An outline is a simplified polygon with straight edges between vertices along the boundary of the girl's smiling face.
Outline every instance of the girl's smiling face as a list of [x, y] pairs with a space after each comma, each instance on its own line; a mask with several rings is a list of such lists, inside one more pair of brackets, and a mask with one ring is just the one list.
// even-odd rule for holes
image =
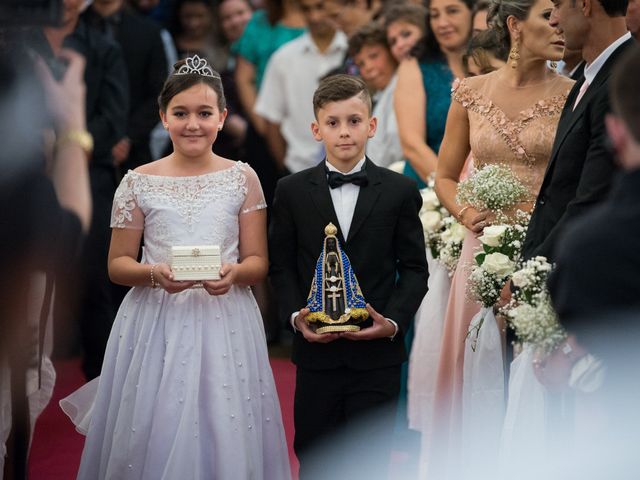
[[169, 132], [175, 151], [187, 156], [199, 156], [211, 151], [211, 148], [217, 137], [218, 132], [222, 127], [227, 114], [227, 110], [220, 111], [218, 107], [218, 96], [212, 88], [204, 83], [199, 83], [175, 95], [170, 101], [165, 112], [160, 112], [163, 123]]

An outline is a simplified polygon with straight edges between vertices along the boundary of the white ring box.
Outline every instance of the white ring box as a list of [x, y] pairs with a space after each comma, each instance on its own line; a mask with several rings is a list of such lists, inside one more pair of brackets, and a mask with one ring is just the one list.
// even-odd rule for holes
[[213, 280], [219, 280], [220, 276], [219, 272], [221, 267], [220, 248], [218, 245], [198, 245], [194, 246], [173, 246], [171, 249], [172, 258], [171, 263], [171, 268], [174, 276], [174, 280], [179, 281], [185, 280], [190, 281]]

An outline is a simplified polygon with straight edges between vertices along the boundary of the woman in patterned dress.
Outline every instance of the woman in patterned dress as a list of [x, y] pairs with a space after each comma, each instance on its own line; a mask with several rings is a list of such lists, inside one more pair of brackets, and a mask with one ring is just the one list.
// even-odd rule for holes
[[[478, 235], [494, 220], [494, 211], [477, 211], [473, 206], [457, 204], [456, 195], [459, 176], [468, 154], [472, 153], [476, 168], [491, 164], [508, 165], [529, 191], [529, 200], [517, 206], [521, 210], [531, 210], [542, 181], [551, 150], [559, 117], [572, 82], [548, 68], [547, 61], [562, 59], [564, 44], [561, 37], [548, 23], [553, 4], [550, 0], [494, 0], [489, 11], [489, 25], [495, 29], [512, 53], [508, 64], [492, 73], [463, 80], [454, 91], [447, 121], [446, 132], [440, 152], [436, 180], [436, 190], [442, 204], [468, 228], [458, 269], [454, 276], [446, 315], [439, 366], [432, 430], [428, 447], [428, 472], [438, 478], [461, 467], [460, 461], [463, 425], [462, 412], [462, 388], [465, 342], [471, 319], [480, 310], [480, 305], [467, 299], [466, 286], [470, 270], [463, 266], [472, 262]], [[497, 451], [502, 424], [493, 425], [485, 432], [479, 432], [483, 451]], [[471, 459], [465, 458], [465, 464], [472, 464]]]

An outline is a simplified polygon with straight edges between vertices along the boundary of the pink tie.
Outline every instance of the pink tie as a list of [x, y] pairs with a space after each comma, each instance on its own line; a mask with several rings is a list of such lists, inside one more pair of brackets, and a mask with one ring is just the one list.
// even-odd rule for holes
[[576, 108], [581, 98], [582, 98], [589, 86], [589, 82], [585, 80], [585, 81], [581, 87], [575, 101], [574, 105], [573, 110]]

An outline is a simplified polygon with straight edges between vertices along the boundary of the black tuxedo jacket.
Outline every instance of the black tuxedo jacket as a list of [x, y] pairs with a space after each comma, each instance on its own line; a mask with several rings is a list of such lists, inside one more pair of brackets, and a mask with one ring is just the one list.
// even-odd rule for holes
[[539, 254], [553, 260], [553, 251], [568, 221], [580, 215], [604, 199], [608, 193], [616, 167], [612, 153], [608, 147], [604, 117], [610, 110], [608, 83], [614, 65], [624, 51], [635, 42], [630, 39], [616, 49], [601, 68], [574, 111], [575, 100], [584, 81], [584, 77], [576, 83], [569, 94], [559, 122], [550, 159], [532, 216], [523, 250], [525, 260]]
[[[418, 214], [422, 201], [414, 181], [389, 170], [378, 167], [367, 158], [365, 165], [370, 184], [361, 187], [347, 239], [338, 233], [339, 241], [350, 260], [366, 300], [377, 311], [398, 323], [400, 331], [394, 340], [384, 339], [356, 342], [342, 339], [326, 344], [308, 343], [299, 332], [294, 337], [293, 360], [297, 365], [311, 369], [329, 369], [344, 366], [356, 369], [371, 369], [401, 364], [406, 358], [403, 336], [426, 292], [428, 275], [423, 230]], [[288, 321], [292, 313], [305, 307], [317, 260], [322, 250], [325, 226], [330, 222], [339, 227], [326, 178], [325, 161], [317, 166], [281, 179], [277, 185], [269, 231], [270, 273], [279, 301], [282, 318]]]

